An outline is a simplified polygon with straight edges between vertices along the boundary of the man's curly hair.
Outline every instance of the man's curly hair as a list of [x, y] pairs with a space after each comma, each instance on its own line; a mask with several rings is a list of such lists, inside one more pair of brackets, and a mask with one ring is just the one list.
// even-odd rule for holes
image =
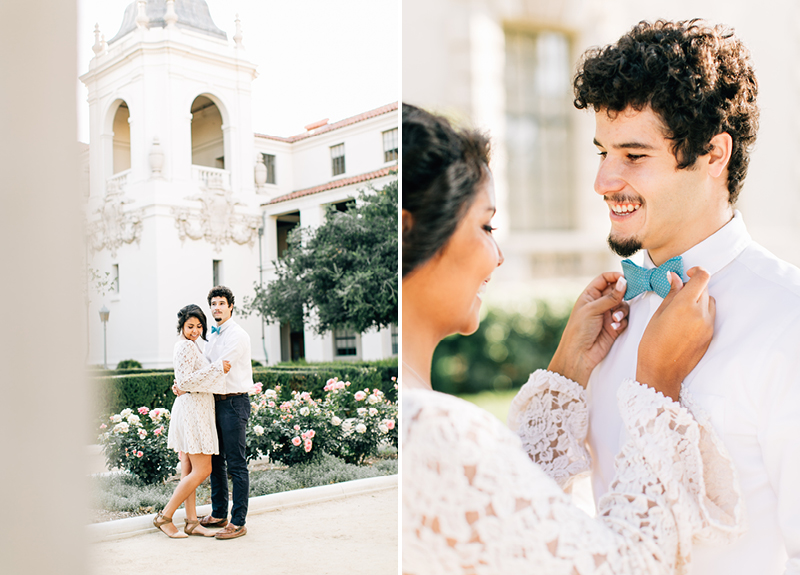
[[673, 141], [672, 149], [681, 170], [693, 166], [697, 158], [711, 151], [710, 139], [725, 131], [732, 137], [733, 147], [728, 169], [729, 202], [733, 204], [736, 200], [747, 172], [750, 149], [755, 141], [758, 127], [757, 84], [748, 51], [731, 30], [720, 25], [712, 27], [701, 20], [695, 20], [672, 22], [661, 20], [651, 23], [642, 21], [616, 43], [602, 48], [592, 48], [585, 53], [573, 82], [576, 108], [618, 113], [630, 107], [638, 111], [648, 106], [659, 115], [667, 130], [667, 137]]

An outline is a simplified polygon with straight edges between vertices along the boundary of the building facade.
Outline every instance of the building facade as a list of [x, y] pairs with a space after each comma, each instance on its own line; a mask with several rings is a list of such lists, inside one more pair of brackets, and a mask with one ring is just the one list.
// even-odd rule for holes
[[[369, 182], [379, 186], [397, 177], [388, 170], [397, 160], [385, 161], [385, 133], [398, 130], [396, 103], [334, 124], [314, 123], [304, 134], [287, 139], [253, 133], [251, 85], [258, 72], [243, 50], [239, 21], [232, 39], [214, 24], [204, 0], [141, 0], [128, 5], [119, 32], [106, 43], [96, 30], [93, 60], [81, 80], [88, 88], [90, 113], [90, 145], [82, 151], [89, 234], [87, 257], [89, 269], [102, 279], [88, 282], [89, 364], [103, 363], [104, 347], [110, 368], [123, 359], [134, 358], [147, 367], [171, 366], [177, 310], [191, 302], [207, 308], [206, 295], [212, 285], [227, 285], [234, 291], [237, 306], [252, 293], [255, 282], [268, 282], [286, 232], [294, 225], [318, 226], [329, 204], [347, 201]], [[344, 353], [336, 353], [336, 334], [320, 337], [304, 327], [292, 333], [287, 326], [264, 326], [256, 315], [245, 318], [233, 315], [250, 334], [254, 359], [271, 363], [291, 358], [318, 361], [340, 358], [374, 359], [392, 356], [392, 330], [347, 335]], [[104, 326], [96, 312], [104, 306], [110, 313]]]

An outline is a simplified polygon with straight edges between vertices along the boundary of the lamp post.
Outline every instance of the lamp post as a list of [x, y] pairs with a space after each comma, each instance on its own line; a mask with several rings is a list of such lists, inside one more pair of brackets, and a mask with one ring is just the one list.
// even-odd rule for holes
[[107, 364], [107, 358], [106, 335], [106, 328], [110, 313], [110, 311], [104, 305], [99, 311], [101, 321], [104, 327], [104, 369], [108, 369]]

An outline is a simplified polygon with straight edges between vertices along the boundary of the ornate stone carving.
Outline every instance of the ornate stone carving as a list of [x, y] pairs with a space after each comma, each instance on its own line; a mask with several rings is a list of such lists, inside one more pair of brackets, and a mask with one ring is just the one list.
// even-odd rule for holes
[[113, 180], [108, 183], [107, 193], [101, 206], [94, 213], [101, 217], [89, 224], [89, 234], [91, 249], [96, 252], [105, 249], [111, 250], [111, 256], [116, 257], [118, 248], [125, 243], [139, 243], [141, 239], [142, 225], [141, 210], [132, 210], [126, 211], [123, 206], [134, 201], [124, 197], [117, 183]]
[[231, 242], [241, 245], [247, 244], [252, 247], [257, 237], [260, 224], [260, 217], [235, 213], [235, 205], [244, 205], [234, 201], [231, 192], [223, 189], [221, 183], [211, 179], [208, 186], [199, 194], [186, 199], [201, 202], [200, 210], [180, 207], [173, 207], [172, 211], [181, 241], [185, 242], [186, 238], [197, 240], [204, 239], [214, 245], [214, 251], [220, 252], [222, 246]]

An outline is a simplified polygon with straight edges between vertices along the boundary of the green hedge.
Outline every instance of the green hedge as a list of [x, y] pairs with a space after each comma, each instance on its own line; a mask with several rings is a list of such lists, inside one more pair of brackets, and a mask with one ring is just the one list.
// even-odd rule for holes
[[544, 301], [538, 301], [531, 313], [525, 314], [494, 309], [490, 310], [476, 332], [469, 336], [451, 336], [441, 342], [434, 353], [432, 369], [432, 385], [435, 390], [458, 395], [490, 390], [499, 391], [519, 387], [526, 382], [530, 374], [537, 369], [547, 367], [557, 347], [569, 316], [569, 309], [558, 311]]
[[[254, 382], [261, 382], [265, 389], [281, 385], [280, 400], [289, 400], [292, 391], [308, 391], [315, 398], [321, 398], [326, 381], [332, 377], [351, 382], [358, 390], [367, 387], [381, 389], [392, 402], [397, 402], [397, 391], [391, 378], [397, 376], [397, 360], [366, 362], [343, 362], [312, 364], [298, 366], [290, 365], [253, 369]], [[175, 397], [171, 390], [174, 378], [172, 369], [141, 372], [143, 370], [121, 370], [134, 372], [115, 375], [94, 375], [89, 379], [94, 384], [98, 417], [104, 417], [111, 413], [117, 413], [126, 408], [137, 408], [142, 406], [171, 408]]]

